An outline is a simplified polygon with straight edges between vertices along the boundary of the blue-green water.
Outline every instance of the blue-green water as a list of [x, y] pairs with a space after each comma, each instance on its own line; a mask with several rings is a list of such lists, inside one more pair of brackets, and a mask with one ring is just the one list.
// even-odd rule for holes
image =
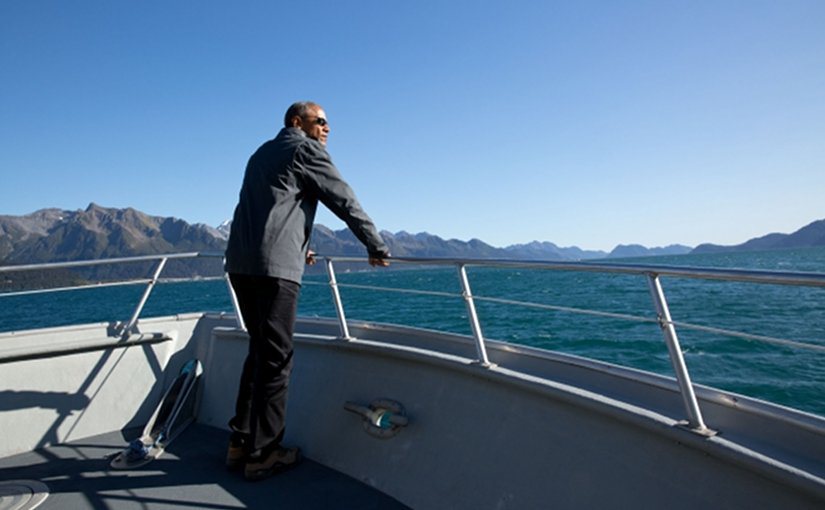
[[[679, 328], [678, 333], [693, 381], [825, 415], [825, 352], [730, 337]], [[714, 282], [662, 277], [662, 282], [673, 318], [678, 321], [800, 341], [825, 347], [825, 289], [738, 283]], [[477, 306], [484, 337], [564, 352], [668, 375], [673, 372], [658, 325], [478, 301]], [[467, 269], [474, 296], [486, 296], [656, 318], [644, 277], [586, 273], [478, 268]], [[354, 272], [337, 275], [340, 283], [446, 292], [457, 297], [425, 296], [341, 288], [348, 318], [394, 323], [471, 335], [455, 268], [426, 268], [393, 271]], [[97, 288], [47, 294], [0, 297], [0, 332], [80, 323], [128, 320], [143, 291], [143, 286]], [[635, 261], [647, 264], [825, 272], [825, 248], [782, 251], [646, 258]], [[232, 311], [224, 280], [158, 284], [141, 317], [159, 316], [194, 311]], [[325, 275], [307, 275], [302, 290], [298, 313], [306, 316], [335, 317]]]

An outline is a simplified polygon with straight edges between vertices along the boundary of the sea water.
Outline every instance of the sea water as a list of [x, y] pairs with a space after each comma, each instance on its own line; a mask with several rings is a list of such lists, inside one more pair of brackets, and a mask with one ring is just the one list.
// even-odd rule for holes
[[[625, 275], [468, 267], [468, 274], [484, 337], [582, 356], [671, 376], [673, 371], [655, 313], [645, 277]], [[677, 326], [677, 332], [694, 382], [825, 415], [825, 355], [823, 351], [699, 331]], [[661, 277], [673, 320], [800, 342], [825, 347], [825, 289]], [[396, 263], [404, 270], [351, 271], [337, 274], [348, 319], [385, 322], [472, 335], [455, 267], [414, 268]], [[141, 286], [96, 288], [0, 298], [0, 332], [83, 323], [128, 320], [145, 287]], [[644, 258], [631, 261], [644, 264], [825, 272], [825, 248]], [[157, 284], [141, 316], [148, 317], [200, 311], [233, 311], [224, 279]], [[336, 317], [325, 274], [306, 275], [299, 303], [299, 315], [314, 317]], [[565, 310], [539, 309], [484, 301], [486, 297], [545, 304]], [[574, 310], [594, 310], [649, 319], [643, 322], [581, 314]], [[424, 295], [350, 288], [346, 284], [394, 289], [413, 289], [430, 293]]]

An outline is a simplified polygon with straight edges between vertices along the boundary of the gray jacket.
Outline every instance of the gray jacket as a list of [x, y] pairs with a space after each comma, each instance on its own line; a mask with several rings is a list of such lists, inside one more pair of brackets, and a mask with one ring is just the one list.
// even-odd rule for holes
[[363, 211], [350, 186], [345, 182], [322, 144], [310, 138], [300, 128], [283, 128], [275, 138], [263, 144], [251, 157], [246, 168], [238, 204], [235, 210], [227, 248], [225, 270], [230, 273], [272, 276], [300, 283], [318, 202], [320, 201], [348, 225], [357, 238], [365, 245], [370, 256], [387, 257], [388, 250], [369, 216]]

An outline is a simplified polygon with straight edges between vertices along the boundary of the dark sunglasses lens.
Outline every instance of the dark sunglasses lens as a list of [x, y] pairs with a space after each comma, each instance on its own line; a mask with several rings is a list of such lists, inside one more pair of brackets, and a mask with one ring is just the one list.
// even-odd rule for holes
[[317, 118], [315, 121], [316, 124], [322, 126], [326, 126], [328, 123], [326, 119], [324, 118]]

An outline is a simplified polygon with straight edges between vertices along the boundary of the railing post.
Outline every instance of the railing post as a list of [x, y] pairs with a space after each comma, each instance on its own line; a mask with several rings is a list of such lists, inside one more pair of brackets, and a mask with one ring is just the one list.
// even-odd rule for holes
[[329, 258], [325, 258], [327, 273], [329, 277], [329, 283], [331, 290], [338, 320], [342, 339], [347, 340], [351, 340], [343, 307], [333, 266], [333, 261]]
[[700, 434], [707, 435], [712, 433], [704, 423], [702, 416], [675, 329], [658, 275], [653, 273], [646, 273], [649, 287], [659, 321], [667, 346], [688, 417], [689, 426], [694, 431]]
[[241, 312], [240, 307], [237, 296], [232, 286], [230, 278], [228, 273], [224, 273], [224, 278], [226, 282], [228, 289], [229, 294], [232, 302], [236, 318], [236, 322], [239, 328], [244, 331], [247, 331]]
[[464, 264], [458, 264], [458, 271], [462, 289], [462, 295], [465, 301], [466, 306], [471, 327], [475, 341], [479, 364], [485, 367], [491, 366], [487, 354], [483, 336], [473, 299], [466, 271]]
[[166, 256], [160, 260], [151, 280], [149, 281], [140, 301], [137, 306], [131, 318], [123, 330], [124, 335], [128, 335], [136, 325], [143, 308], [157, 281], [168, 259]]

